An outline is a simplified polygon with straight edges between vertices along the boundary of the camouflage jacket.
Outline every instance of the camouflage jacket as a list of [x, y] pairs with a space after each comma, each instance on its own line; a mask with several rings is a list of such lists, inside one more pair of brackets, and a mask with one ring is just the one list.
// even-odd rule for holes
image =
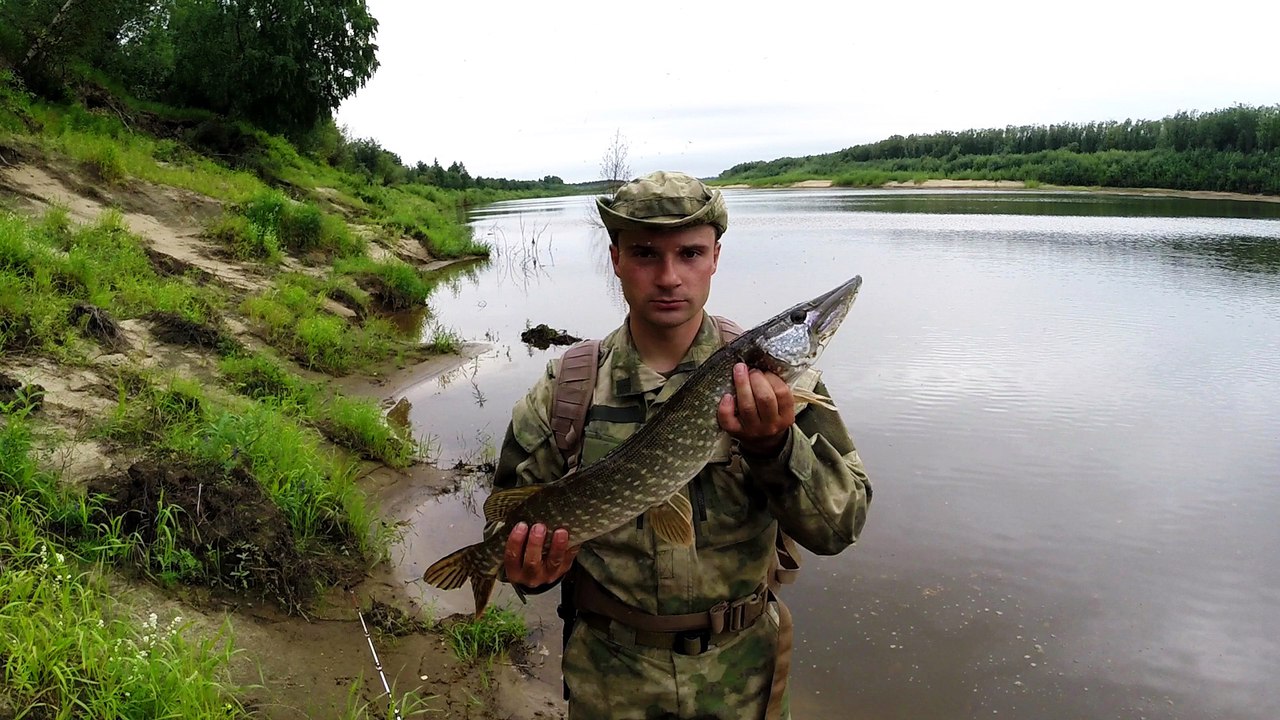
[[[813, 405], [801, 409], [784, 448], [776, 458], [754, 460], [742, 456], [726, 434], [703, 470], [684, 489], [694, 509], [695, 544], [687, 548], [660, 542], [640, 518], [585, 544], [576, 559], [582, 568], [623, 601], [650, 614], [679, 614], [704, 611], [717, 602], [749, 595], [764, 581], [773, 561], [776, 523], [801, 545], [818, 554], [834, 554], [854, 543], [863, 526], [872, 489], [853, 443], [838, 414]], [[651, 419], [694, 369], [723, 344], [713, 319], [704, 314], [702, 329], [680, 364], [667, 378], [641, 363], [625, 323], [601, 342], [600, 370], [584, 434], [582, 466], [596, 461]], [[498, 489], [553, 481], [565, 473], [565, 463], [556, 445], [549, 420], [559, 359], [549, 362], [546, 373], [515, 406], [493, 480]], [[814, 372], [808, 384], [825, 393]]]

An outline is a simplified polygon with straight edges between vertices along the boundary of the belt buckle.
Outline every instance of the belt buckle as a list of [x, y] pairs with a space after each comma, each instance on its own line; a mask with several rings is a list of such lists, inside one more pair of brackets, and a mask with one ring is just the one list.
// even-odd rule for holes
[[722, 601], [711, 608], [710, 613], [711, 634], [717, 634], [724, 632], [738, 632], [746, 628], [750, 625], [747, 618], [747, 610], [763, 600], [760, 593], [753, 593], [752, 595], [730, 602]]

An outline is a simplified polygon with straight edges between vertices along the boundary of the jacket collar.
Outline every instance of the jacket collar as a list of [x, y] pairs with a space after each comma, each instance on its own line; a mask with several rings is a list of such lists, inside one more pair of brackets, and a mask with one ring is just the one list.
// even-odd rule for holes
[[[644, 365], [633, 342], [629, 328], [629, 322], [625, 322], [602, 341], [602, 345], [614, 355], [610, 364], [614, 397], [623, 397], [645, 393], [664, 386], [668, 381], [663, 375]], [[704, 310], [700, 329], [692, 344], [672, 373], [673, 378], [694, 370], [713, 354], [722, 344], [719, 332], [713, 319]]]

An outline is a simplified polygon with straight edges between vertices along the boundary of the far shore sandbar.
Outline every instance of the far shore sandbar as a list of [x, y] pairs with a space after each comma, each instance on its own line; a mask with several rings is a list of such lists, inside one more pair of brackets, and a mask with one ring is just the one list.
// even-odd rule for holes
[[[910, 181], [891, 181], [877, 187], [863, 187], [859, 189], [919, 190], [942, 189], [968, 189], [1029, 190], [1064, 192], [1079, 192], [1201, 199], [1231, 200], [1280, 203], [1280, 195], [1257, 195], [1233, 192], [1200, 190], [1182, 190], [1159, 188], [1128, 188], [1087, 186], [1064, 186], [1039, 184], [1029, 189], [1024, 181], [1007, 180], [929, 179], [920, 182]], [[792, 188], [797, 189], [825, 189], [834, 187], [833, 181], [826, 179], [812, 179], [783, 185], [769, 186], [760, 189]], [[743, 183], [716, 186], [721, 189], [752, 189], [750, 185]]]

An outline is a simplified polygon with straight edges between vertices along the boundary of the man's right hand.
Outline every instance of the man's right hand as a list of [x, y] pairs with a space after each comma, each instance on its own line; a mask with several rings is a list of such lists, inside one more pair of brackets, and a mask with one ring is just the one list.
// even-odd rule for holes
[[559, 527], [552, 535], [549, 553], [544, 553], [547, 531], [546, 525], [539, 523], [530, 528], [526, 523], [520, 522], [512, 529], [506, 544], [504, 558], [504, 570], [507, 581], [529, 588], [537, 588], [557, 581], [567, 572], [576, 557], [579, 547], [570, 548], [568, 530]]

